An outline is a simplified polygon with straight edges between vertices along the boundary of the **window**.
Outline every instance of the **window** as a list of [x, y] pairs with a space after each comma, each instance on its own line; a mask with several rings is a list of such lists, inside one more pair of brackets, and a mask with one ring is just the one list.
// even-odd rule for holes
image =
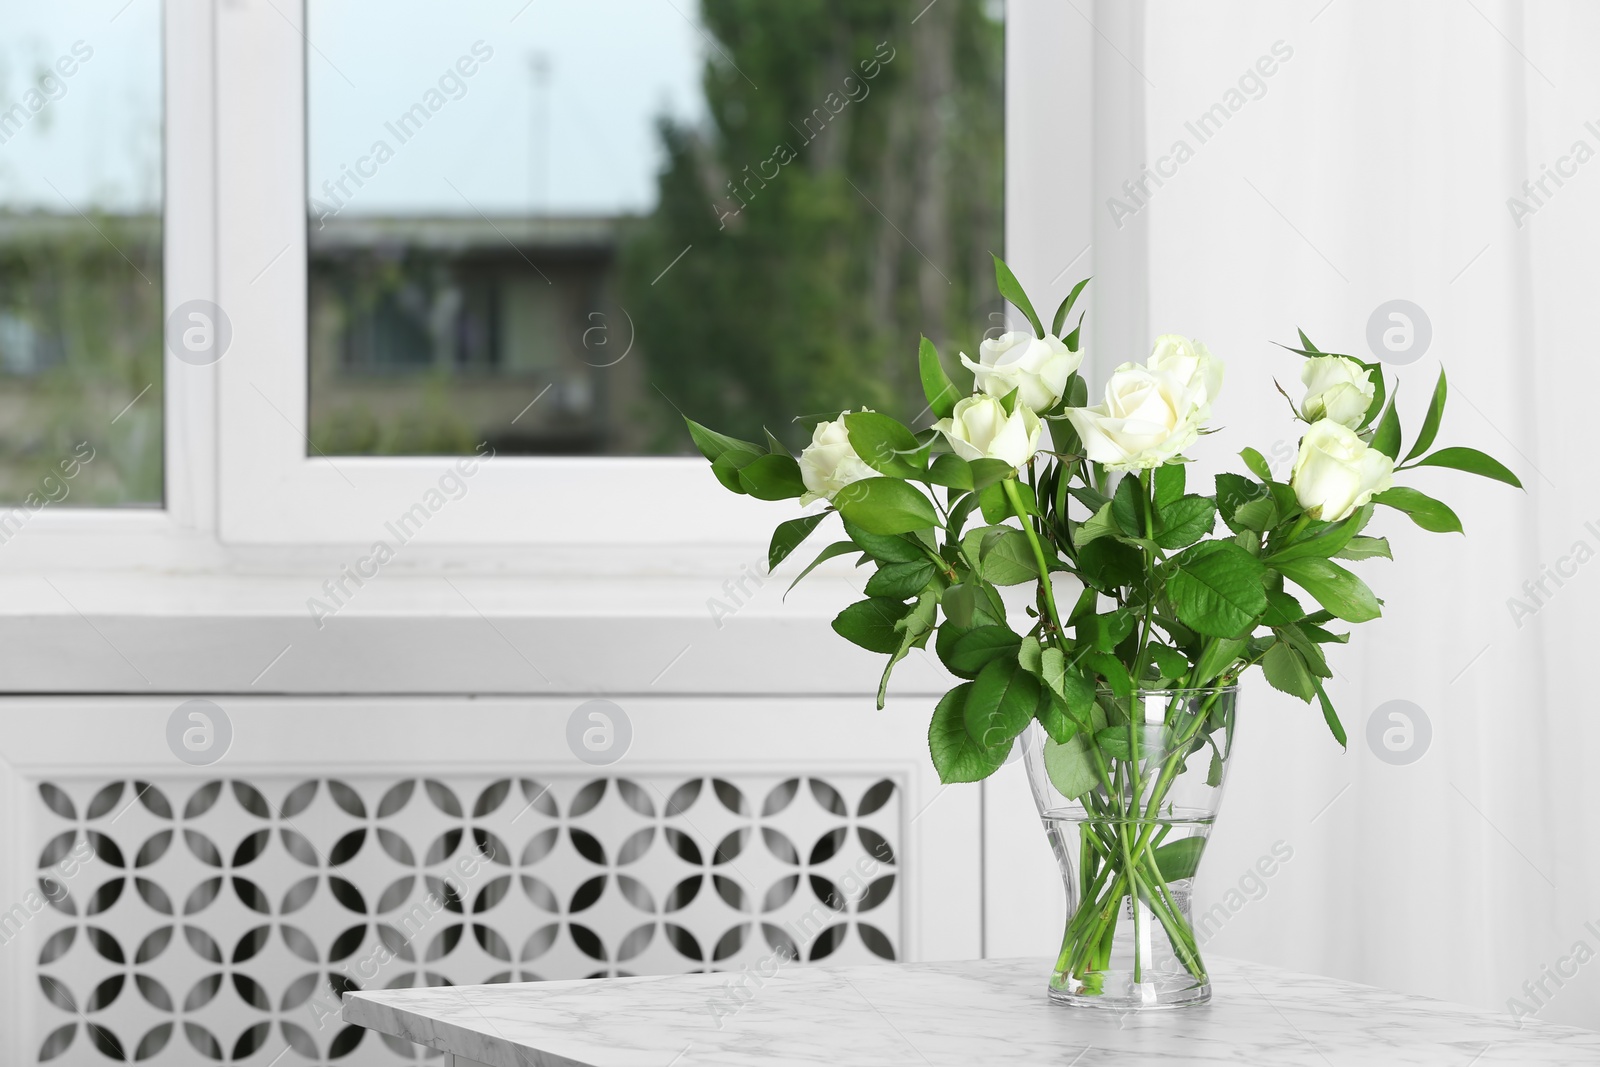
[[162, 50], [160, 9], [145, 3], [119, 12], [115, 3], [41, 5], [5, 3], [6, 32], [0, 39], [0, 396], [0, 502], [10, 506], [0, 532], [7, 539], [38, 510], [51, 506], [160, 506], [163, 501], [163, 419]]
[[[483, 3], [468, 13], [310, 0], [310, 7], [239, 5], [217, 7], [217, 302], [232, 328], [233, 348], [216, 362], [218, 527], [227, 543], [371, 543], [451, 474], [461, 457], [481, 456], [462, 495], [433, 510], [416, 539], [452, 544], [707, 546], [764, 543], [776, 512], [724, 494], [687, 450], [677, 410], [755, 437], [764, 424], [797, 447], [809, 432], [791, 413], [836, 414], [847, 396], [913, 417], [922, 407], [912, 359], [919, 331], [967, 346], [999, 313], [988, 256], [1000, 243], [1001, 9], [981, 0], [861, 5], [830, 17], [765, 3], [699, 5], [616, 0], [575, 9], [604, 20], [564, 39], [547, 0]], [[609, 129], [607, 95], [563, 87], [578, 69], [598, 84], [628, 75], [600, 43], [664, 4], [683, 31], [655, 33], [660, 49], [689, 47], [696, 99], [652, 100], [642, 114], [677, 118], [646, 130], [626, 180], [603, 188], [584, 160], [542, 159], [532, 146], [558, 143], [574, 114], [592, 136]], [[623, 352], [621, 318], [638, 340], [624, 360], [587, 325], [597, 311]], [[348, 9], [364, 32], [340, 30]], [[602, 194], [615, 216], [595, 222]], [[563, 259], [559, 280], [544, 265]]]
[[913, 416], [923, 406], [910, 357], [923, 330], [939, 341], [976, 338], [1000, 310], [987, 253], [1001, 249], [1002, 9], [982, 0], [948, 0], [936, 6], [884, 3], [820, 6], [654, 0], [508, 1], [457, 8], [414, 0], [306, 3], [309, 455], [460, 455], [487, 441], [499, 455], [674, 455], [690, 450], [677, 410], [758, 439], [765, 426], [798, 449], [810, 433], [794, 412], [836, 413], [849, 398]]
[[[863, 400], [913, 419], [922, 406], [910, 356], [925, 330], [949, 357], [1001, 321], [987, 256], [1003, 246], [1000, 203], [1005, 119], [1002, 33], [1045, 13], [992, 0], [854, 3], [831, 15], [750, 0], [597, 0], [592, 4], [491, 0], [454, 11], [430, 4], [304, 3], [196, 5], [89, 0], [66, 11], [15, 4], [0, 59], [0, 397], [0, 505], [26, 498], [48, 473], [69, 491], [31, 520], [35, 528], [121, 536], [115, 559], [172, 558], [185, 531], [224, 546], [369, 543], [465, 459], [484, 457], [465, 496], [432, 516], [417, 540], [441, 545], [642, 546], [688, 550], [763, 542], [776, 513], [723, 494], [689, 450], [680, 411], [751, 438], [767, 428], [798, 449], [816, 418]], [[80, 40], [95, 53], [62, 79], [66, 92], [31, 113], [24, 96]], [[1012, 191], [1050, 168], [1020, 167], [1015, 145], [1004, 177]], [[183, 350], [195, 330], [216, 341], [205, 359]], [[14, 102], [29, 116], [14, 135], [5, 129]], [[80, 440], [95, 457], [73, 465]]]

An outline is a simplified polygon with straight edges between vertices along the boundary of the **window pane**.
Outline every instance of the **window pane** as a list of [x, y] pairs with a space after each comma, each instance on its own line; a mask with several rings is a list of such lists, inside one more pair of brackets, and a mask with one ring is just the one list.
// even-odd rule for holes
[[837, 0], [805, 4], [752, 0], [508, 0], [446, 6], [420, 0], [308, 0], [311, 440], [325, 454], [451, 454], [488, 439], [503, 454], [678, 454], [690, 446], [675, 408], [732, 433], [759, 439], [763, 425], [797, 446], [808, 434], [792, 417], [866, 403], [913, 419], [923, 408], [914, 359], [919, 333], [970, 348], [999, 309], [988, 252], [1001, 249], [1002, 7], [997, 0]]
[[[162, 500], [162, 41], [159, 3], [118, 0], [56, 4], [0, 0], [0, 229], [0, 468], [0, 503], [45, 506], [159, 505]], [[0, 534], [10, 536], [26, 509], [0, 521]]]

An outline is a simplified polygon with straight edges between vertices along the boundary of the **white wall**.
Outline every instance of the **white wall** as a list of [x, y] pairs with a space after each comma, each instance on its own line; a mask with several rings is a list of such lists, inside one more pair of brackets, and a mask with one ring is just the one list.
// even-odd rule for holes
[[[1094, 205], [1096, 309], [1137, 307], [1123, 287], [1147, 300], [1143, 340], [1171, 330], [1201, 337], [1229, 367], [1214, 423], [1225, 428], [1196, 449], [1201, 472], [1239, 467], [1238, 448], [1290, 449], [1297, 435], [1272, 379], [1296, 393], [1298, 358], [1273, 347], [1304, 327], [1319, 346], [1368, 358], [1367, 319], [1380, 304], [1401, 297], [1422, 307], [1433, 325], [1431, 348], [1401, 372], [1403, 421], [1413, 433], [1442, 365], [1452, 393], [1439, 444], [1473, 444], [1501, 458], [1523, 478], [1527, 493], [1443, 470], [1409, 477], [1460, 512], [1467, 536], [1425, 534], [1392, 512], [1380, 517], [1397, 559], [1361, 565], [1387, 608], [1336, 657], [1332, 695], [1351, 738], [1342, 754], [1312, 710], [1258, 682], [1247, 691], [1227, 800], [1196, 902], [1225, 900], [1257, 860], [1282, 840], [1294, 853], [1220, 929], [1212, 951], [1503, 1010], [1514, 995], [1545, 1020], [1600, 1028], [1600, 966], [1584, 966], [1533, 1001], [1521, 987], [1547, 967], [1572, 973], [1577, 942], [1600, 953], [1596, 802], [1585, 783], [1599, 736], [1585, 666], [1594, 646], [1600, 570], [1577, 562], [1600, 552], [1600, 515], [1588, 442], [1598, 370], [1589, 352], [1600, 216], [1600, 164], [1561, 163], [1571, 176], [1517, 225], [1506, 200], [1583, 143], [1600, 152], [1600, 83], [1588, 54], [1600, 30], [1600, 12], [1580, 3], [1178, 3], [1094, 5], [1097, 33], [1068, 11], [1043, 49], [1093, 50], [1094, 97], [1060, 94], [1062, 111], [1110, 116], [1127, 107], [1104, 96], [1142, 95], [1142, 149], [1116, 161], [1094, 160], [1094, 188], [1036, 181], [1009, 205], [1008, 231], [1030, 254], [1025, 284], [1040, 277], [1047, 231], [1061, 250], [1080, 248], [1082, 198]], [[1422, 759], [1400, 767], [1380, 760], [1366, 738], [1369, 716], [1391, 699], [1416, 703], [1431, 721], [1432, 739]], [[1277, 63], [1204, 144], [1187, 128], [1280, 41]], [[1118, 188], [1181, 141], [1195, 151], [1141, 206]], [[1515, 619], [1507, 601], [1565, 556], [1568, 576], [1533, 616]], [[1146, 354], [1114, 328], [1115, 351], [1090, 350], [1099, 368]], [[1114, 194], [1137, 211], [1118, 229], [1107, 201]], [[1081, 117], [1074, 127], [1082, 147], [1106, 144]], [[1028, 870], [1040, 868], [1042, 841], [1029, 846]], [[1005, 949], [1029, 941], [1014, 928]]]

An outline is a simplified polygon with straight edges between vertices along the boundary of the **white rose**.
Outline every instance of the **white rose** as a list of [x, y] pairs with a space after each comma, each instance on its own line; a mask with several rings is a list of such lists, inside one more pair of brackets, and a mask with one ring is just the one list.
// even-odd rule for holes
[[975, 363], [964, 352], [960, 356], [962, 364], [974, 373], [977, 390], [1000, 399], [1018, 389], [1018, 400], [1035, 412], [1047, 411], [1055, 406], [1065, 394], [1068, 380], [1082, 363], [1083, 353], [1069, 351], [1061, 340], [1053, 336], [1037, 339], [1030, 331], [1007, 332], [997, 339], [987, 339], [980, 343], [980, 361]]
[[1393, 486], [1393, 459], [1364, 443], [1349, 427], [1327, 418], [1312, 423], [1303, 438], [1291, 473], [1291, 484], [1301, 505], [1312, 517], [1328, 521], [1342, 520], [1369, 502], [1372, 496]]
[[1375, 387], [1367, 370], [1354, 360], [1344, 356], [1328, 355], [1307, 358], [1301, 376], [1306, 392], [1302, 405], [1302, 417], [1311, 424], [1326, 417], [1353, 430], [1360, 425], [1375, 395]]
[[818, 499], [832, 500], [841, 489], [854, 482], [878, 476], [878, 472], [867, 465], [859, 456], [850, 443], [844, 420], [845, 412], [837, 420], [822, 422], [815, 427], [811, 444], [804, 448], [798, 460], [803, 482], [808, 491], [799, 498], [801, 506], [807, 505]]
[[1152, 353], [1145, 363], [1151, 372], [1169, 375], [1178, 381], [1201, 411], [1201, 422], [1210, 417], [1210, 404], [1216, 400], [1222, 386], [1223, 364], [1211, 355], [1204, 344], [1176, 334], [1168, 334], [1157, 337]]
[[936, 422], [935, 428], [944, 435], [956, 455], [965, 460], [1000, 459], [1016, 468], [1027, 464], [1038, 449], [1043, 427], [1037, 415], [1018, 399], [1011, 415], [1007, 415], [999, 400], [990, 395], [978, 394], [957, 401], [951, 417]]
[[1095, 407], [1069, 408], [1064, 413], [1077, 431], [1089, 459], [1114, 470], [1129, 471], [1157, 467], [1195, 442], [1208, 405], [1176, 377], [1128, 362], [1117, 369], [1107, 383], [1104, 403]]

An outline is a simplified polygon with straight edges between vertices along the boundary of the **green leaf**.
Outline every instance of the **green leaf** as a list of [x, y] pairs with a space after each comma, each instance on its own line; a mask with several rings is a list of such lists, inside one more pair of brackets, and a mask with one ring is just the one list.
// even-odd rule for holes
[[1314, 344], [1311, 342], [1303, 330], [1297, 328], [1297, 332], [1303, 348], [1314, 354], [1321, 354]]
[[1479, 450], [1460, 446], [1441, 449], [1417, 461], [1414, 466], [1436, 466], [1460, 470], [1502, 482], [1518, 488], [1523, 488], [1519, 478], [1501, 463]]
[[1005, 528], [1000, 525], [982, 525], [969, 530], [963, 534], [959, 546], [962, 559], [966, 560], [975, 572], [981, 562], [982, 547], [985, 536], [990, 533]]
[[1065, 400], [1066, 406], [1077, 407], [1087, 406], [1087, 382], [1080, 373], [1075, 371], [1068, 379]]
[[1261, 483], [1239, 474], [1225, 473], [1216, 476], [1216, 503], [1219, 514], [1235, 533], [1251, 528], [1260, 533], [1276, 524], [1280, 517], [1275, 502], [1274, 483]]
[[1441, 366], [1440, 374], [1428, 409], [1416, 440], [1403, 461], [1407, 462], [1427, 451], [1434, 441], [1441, 422], [1447, 394], [1447, 387], [1445, 369]]
[[955, 386], [948, 376], [932, 341], [923, 335], [919, 348], [919, 370], [922, 387], [932, 413], [939, 419], [950, 417], [956, 403], [963, 395]]
[[[980, 509], [986, 521], [991, 525], [1003, 523], [1014, 515], [1010, 500], [1005, 491], [1005, 484], [994, 483], [979, 491]], [[1036, 497], [1031, 487], [1020, 482], [1015, 484], [1025, 513], [1031, 515], [1039, 515]]]
[[967, 629], [973, 625], [976, 606], [976, 597], [974, 588], [970, 584], [956, 583], [945, 590], [941, 597], [941, 606], [950, 622], [960, 629]]
[[1080, 643], [1086, 644], [1100, 652], [1112, 652], [1132, 631], [1136, 622], [1133, 612], [1126, 608], [1120, 608], [1106, 614], [1088, 614], [1080, 618], [1076, 624], [1076, 637]]
[[741, 484], [749, 495], [764, 500], [779, 500], [799, 497], [807, 491], [797, 461], [787, 454], [769, 454], [759, 456], [738, 468], [738, 476]]
[[1320, 682], [1313, 678], [1317, 696], [1321, 706], [1325, 721], [1336, 740], [1343, 748], [1347, 747], [1347, 739], [1346, 734], [1338, 715]]
[[1377, 618], [1381, 613], [1380, 603], [1363, 581], [1351, 572], [1326, 559], [1308, 558], [1277, 563], [1273, 566], [1286, 578], [1297, 584], [1337, 617], [1352, 622], [1362, 622]]
[[1118, 698], [1127, 699], [1132, 695], [1133, 685], [1126, 666], [1112, 654], [1093, 651], [1087, 651], [1080, 654], [1083, 664], [1097, 673]]
[[1261, 562], [1231, 541], [1213, 541], [1203, 543], [1175, 558], [1176, 569], [1167, 580], [1167, 594], [1180, 621], [1200, 633], [1219, 638], [1233, 638], [1245, 633], [1266, 607], [1264, 580], [1266, 572]]
[[1357, 535], [1341, 550], [1334, 554], [1332, 558], [1351, 560], [1359, 560], [1377, 557], [1393, 559], [1387, 538]]
[[1159, 605], [1152, 621], [1166, 631], [1171, 644], [1184, 651], [1185, 655], [1193, 657], [1190, 649], [1198, 650], [1203, 640], [1201, 636], [1182, 624], [1168, 612], [1164, 613]]
[[1045, 331], [1040, 319], [1027, 297], [1020, 283], [1011, 270], [998, 256], [993, 256], [995, 268], [996, 283], [1001, 296], [1022, 311], [1034, 329], [1036, 337], [1044, 338]]
[[1185, 547], [1210, 533], [1216, 523], [1216, 508], [1211, 498], [1197, 495], [1187, 495], [1158, 506], [1156, 528], [1154, 540], [1161, 548], [1171, 550]]
[[1103, 537], [1117, 536], [1120, 532], [1112, 515], [1113, 503], [1108, 501], [1078, 526], [1074, 539], [1076, 547], [1081, 549]]
[[1412, 488], [1403, 486], [1395, 486], [1372, 497], [1373, 502], [1382, 504], [1404, 512], [1420, 527], [1431, 532], [1462, 532], [1462, 526], [1458, 516], [1447, 505]]
[[1037, 676], [1041, 676], [1042, 668], [1042, 653], [1043, 649], [1037, 637], [1030, 635], [1021, 640], [1017, 653], [1017, 662], [1025, 669]]
[[897, 478], [877, 477], [854, 482], [846, 486], [835, 496], [834, 503], [846, 520], [870, 534], [887, 535], [901, 534], [936, 526], [938, 522], [932, 502], [917, 488]]
[[1067, 713], [1064, 703], [1049, 688], [1040, 688], [1040, 699], [1035, 711], [1035, 717], [1051, 740], [1057, 743], [1066, 743], [1078, 732], [1078, 725]]
[[1286, 626], [1300, 621], [1306, 616], [1302, 606], [1296, 598], [1289, 594], [1280, 590], [1268, 590], [1268, 606], [1261, 620], [1262, 624], [1272, 627]]
[[1276, 689], [1294, 696], [1308, 703], [1315, 698], [1316, 690], [1312, 675], [1300, 653], [1280, 639], [1271, 646], [1261, 660], [1261, 665], [1268, 682]]
[[881, 675], [876, 697], [876, 706], [879, 711], [884, 708], [887, 688], [893, 668], [915, 647], [925, 644], [927, 635], [932, 631], [936, 616], [937, 598], [931, 594], [925, 594], [918, 599], [910, 612], [895, 625], [901, 632], [900, 642], [887, 663]]
[[901, 642], [901, 634], [894, 625], [910, 612], [911, 606], [894, 599], [874, 597], [848, 605], [833, 621], [832, 628], [848, 640], [873, 652], [888, 654], [895, 652]]
[[1370, 520], [1372, 508], [1371, 504], [1365, 505], [1347, 518], [1337, 523], [1330, 524], [1313, 535], [1294, 542], [1267, 556], [1265, 562], [1274, 564], [1280, 561], [1302, 558], [1329, 558], [1343, 550], [1361, 528]]
[[1240, 453], [1248, 469], [1262, 481], [1267, 482], [1272, 480], [1271, 468], [1259, 451], [1251, 447], [1246, 447]]
[[1167, 463], [1153, 469], [1154, 494], [1158, 513], [1185, 495], [1186, 463]]
[[1097, 709], [1093, 685], [1081, 672], [1069, 666], [1061, 649], [1054, 647], [1047, 647], [1042, 650], [1040, 668], [1041, 676], [1046, 685], [1063, 703], [1069, 716], [1083, 729], [1089, 729]]
[[898, 478], [915, 477], [923, 472], [923, 465], [918, 456], [921, 447], [912, 432], [892, 417], [871, 411], [848, 413], [843, 418], [852, 449], [869, 466], [883, 474]]
[[1006, 625], [985, 625], [973, 628], [956, 639], [943, 661], [952, 672], [962, 677], [973, 677], [997, 660], [1015, 664], [1021, 638]]
[[1181, 679], [1189, 673], [1190, 665], [1188, 658], [1178, 650], [1165, 645], [1152, 643], [1149, 647], [1149, 651], [1161, 677], [1167, 679]]
[[928, 481], [939, 485], [960, 490], [972, 490], [974, 486], [973, 472], [969, 463], [952, 453], [943, 453], [935, 457], [925, 476]]
[[986, 523], [995, 524], [1003, 522], [1012, 515], [1009, 499], [1005, 493], [1002, 485], [997, 483], [986, 487], [975, 494], [978, 498], [980, 511]]
[[949, 537], [956, 538], [960, 536], [965, 524], [978, 505], [978, 493], [963, 493], [958, 495], [954, 504], [949, 507], [946, 527]]
[[1140, 481], [1133, 476], [1123, 477], [1113, 495], [1111, 516], [1117, 528], [1124, 534], [1131, 537], [1145, 537], [1145, 511], [1148, 505]]
[[986, 458], [970, 461], [969, 465], [972, 472], [973, 489], [982, 490], [993, 486], [1011, 476], [1015, 469], [1004, 460]]
[[1192, 685], [1198, 687], [1208, 685], [1232, 665], [1247, 649], [1248, 641], [1244, 639], [1221, 639], [1207, 642], [1193, 674]]
[[1092, 740], [1082, 731], [1063, 744], [1051, 739], [1044, 742], [1043, 760], [1047, 774], [1053, 786], [1064, 797], [1077, 800], [1101, 784], [1092, 759]]
[[1333, 643], [1348, 643], [1349, 634], [1334, 634], [1308, 621], [1302, 621], [1297, 627], [1312, 641], [1320, 644]]
[[1194, 877], [1205, 845], [1205, 837], [1197, 835], [1163, 844], [1155, 848], [1152, 855], [1163, 879], [1169, 883]]
[[1078, 571], [1087, 584], [1108, 595], [1115, 595], [1118, 587], [1138, 581], [1144, 572], [1144, 557], [1139, 550], [1111, 538], [1102, 538], [1089, 544], [1079, 544], [1077, 555]]
[[997, 771], [1010, 753], [1011, 744], [1003, 744], [991, 749], [978, 745], [966, 730], [964, 714], [965, 704], [974, 683], [966, 682], [950, 690], [940, 701], [933, 714], [929, 731], [929, 748], [933, 763], [942, 783], [971, 782], [982, 780]]
[[1051, 332], [1060, 337], [1065, 322], [1078, 298], [1091, 279], [1085, 278], [1074, 286], [1058, 308], [1055, 314]]
[[769, 545], [768, 557], [769, 571], [773, 570], [797, 548], [829, 513], [825, 511], [780, 523], [775, 529]]
[[1238, 508], [1247, 503], [1267, 494], [1267, 490], [1258, 483], [1242, 475], [1231, 473], [1223, 473], [1215, 476], [1215, 498], [1218, 511], [1230, 528], [1237, 532], [1241, 529], [1234, 517]]
[[726, 452], [737, 451], [760, 455], [766, 451], [760, 445], [727, 436], [712, 430], [692, 420], [684, 418], [695, 445], [707, 459], [713, 462]]
[[[1084, 315], [1081, 313], [1077, 324], [1072, 331], [1062, 338], [1064, 344], [1070, 352], [1077, 352], [1080, 344], [1081, 331]], [[1082, 403], [1072, 406], [1084, 406]]]
[[1274, 629], [1279, 641], [1288, 643], [1303, 658], [1310, 673], [1314, 676], [1324, 678], [1332, 677], [1332, 672], [1326, 662], [1326, 658], [1314, 639], [1310, 636], [1297, 624], [1291, 624]]
[[864, 591], [869, 597], [884, 597], [901, 600], [915, 596], [923, 591], [934, 574], [935, 568], [932, 562], [925, 559], [918, 561], [883, 564], [867, 581]]
[[992, 660], [980, 671], [966, 699], [964, 710], [964, 720], [969, 734], [983, 749], [1003, 745], [1017, 736], [1033, 718], [1039, 699], [1040, 686], [1038, 679], [1022, 668], [1012, 658]]
[[1011, 586], [1038, 579], [1038, 567], [1029, 541], [1025, 532], [1009, 527], [1005, 527], [983, 538], [980, 555], [979, 571], [983, 578], [998, 586]]
[[1256, 533], [1264, 533], [1280, 522], [1279, 510], [1274, 499], [1269, 495], [1243, 503], [1236, 510], [1233, 517], [1234, 525]]
[[852, 523], [846, 517], [843, 522], [845, 532], [858, 547], [880, 562], [909, 562], [927, 559], [926, 552], [914, 541], [903, 536], [873, 534]]
[[[1081, 439], [1069, 421], [1064, 418], [1046, 417], [1043, 421], [1050, 435], [1051, 446], [1055, 452], [1068, 457], [1080, 457], [1084, 451]], [[1080, 380], [1075, 373], [1069, 381], [1074, 382]], [[1069, 401], [1066, 406], [1072, 406]]]
[[1290, 484], [1281, 482], [1269, 482], [1266, 486], [1272, 497], [1276, 510], [1277, 517], [1276, 522], [1281, 522], [1299, 515], [1303, 510], [1299, 503], [1294, 489]]
[[1071, 485], [1068, 490], [1072, 498], [1077, 500], [1085, 506], [1091, 514], [1105, 508], [1110, 502], [1110, 498], [1087, 486]]
[[1132, 756], [1128, 727], [1124, 725], [1100, 730], [1095, 735], [1095, 742], [1102, 751], [1118, 760], [1130, 760]]
[[1402, 433], [1397, 406], [1398, 385], [1391, 396], [1388, 406], [1378, 423], [1371, 442], [1371, 447], [1393, 459], [1397, 458], [1402, 442]]
[[718, 455], [711, 463], [712, 473], [724, 487], [737, 494], [746, 495], [749, 491], [740, 476], [740, 469], [763, 457], [763, 453], [730, 449]]
[[1368, 372], [1368, 377], [1374, 388], [1374, 395], [1357, 431], [1364, 430], [1384, 409], [1387, 393], [1387, 387], [1381, 363], [1360, 363]]
[[826, 548], [809, 564], [796, 577], [785, 592], [784, 597], [805, 577], [824, 562], [835, 557], [857, 551], [861, 547], [851, 541], [843, 541], [831, 544]]

